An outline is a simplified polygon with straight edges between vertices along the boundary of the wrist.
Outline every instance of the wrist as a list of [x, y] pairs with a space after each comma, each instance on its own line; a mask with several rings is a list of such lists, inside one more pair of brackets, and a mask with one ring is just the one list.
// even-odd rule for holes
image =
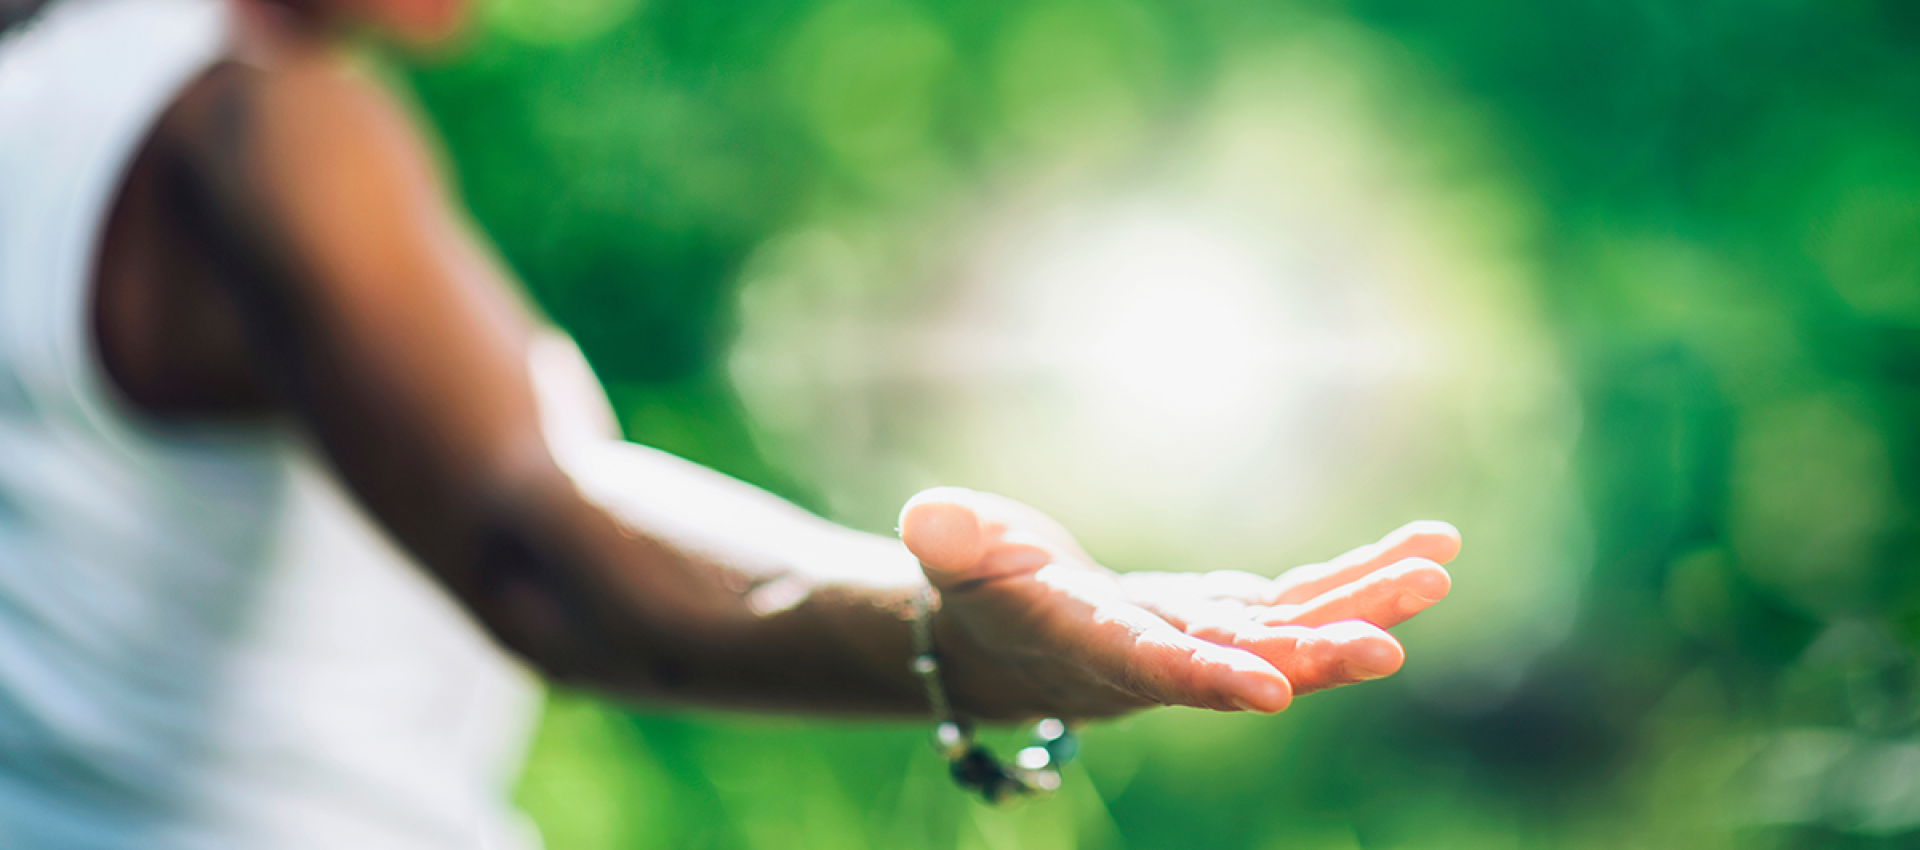
[[1060, 768], [1078, 753], [1078, 739], [1065, 723], [1052, 717], [1040, 721], [1033, 729], [1027, 746], [1019, 750], [1011, 762], [1001, 762], [989, 749], [973, 741], [970, 724], [955, 712], [946, 687], [943, 668], [934, 637], [934, 617], [940, 607], [938, 591], [930, 586], [915, 596], [912, 607], [911, 634], [914, 654], [909, 667], [922, 684], [935, 725], [932, 737], [935, 748], [948, 763], [950, 773], [959, 786], [981, 796], [987, 803], [1050, 793], [1060, 786]]

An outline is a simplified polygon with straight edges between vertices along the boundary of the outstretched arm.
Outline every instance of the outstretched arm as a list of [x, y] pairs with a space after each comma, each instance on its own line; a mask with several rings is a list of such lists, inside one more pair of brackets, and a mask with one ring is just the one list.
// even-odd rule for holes
[[451, 210], [411, 122], [377, 89], [320, 52], [265, 70], [229, 67], [198, 85], [168, 118], [191, 149], [199, 215], [242, 270], [229, 292], [250, 333], [252, 356], [271, 367], [281, 404], [316, 436], [342, 477], [373, 514], [501, 641], [553, 676], [624, 694], [760, 709], [924, 712], [924, 698], [909, 671], [908, 601], [930, 578], [945, 599], [934, 629], [958, 707], [976, 717], [1103, 716], [1154, 703], [1277, 711], [1297, 692], [1383, 674], [1399, 665], [1399, 646], [1379, 628], [1410, 614], [1404, 589], [1427, 601], [1444, 592], [1445, 572], [1428, 562], [1379, 571], [1407, 556], [1450, 557], [1451, 531], [1420, 532], [1351, 570], [1285, 586], [1238, 574], [1189, 579], [1120, 578], [1096, 566], [1057, 526], [1023, 505], [967, 491], [933, 491], [910, 504], [901, 521], [906, 544], [836, 527], [749, 486], [643, 447], [582, 435], [549, 438], [527, 366], [540, 334], [493, 259]]

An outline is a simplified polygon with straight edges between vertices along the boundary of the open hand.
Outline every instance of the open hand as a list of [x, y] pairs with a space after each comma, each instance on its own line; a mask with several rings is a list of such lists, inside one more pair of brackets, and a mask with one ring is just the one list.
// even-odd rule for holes
[[1182, 705], [1228, 711], [1278, 712], [1296, 695], [1392, 674], [1404, 661], [1403, 647], [1385, 631], [1446, 596], [1451, 580], [1441, 565], [1460, 549], [1459, 534], [1445, 522], [1417, 522], [1323, 564], [1300, 567], [1273, 579], [1237, 571], [1116, 574], [1093, 561], [1066, 530], [1039, 511], [1007, 498], [958, 488], [935, 488], [911, 498], [900, 516], [901, 537], [943, 599], [932, 626], [948, 688], [959, 711], [983, 719], [1013, 720], [1045, 715], [1075, 718], [1104, 717], [1151, 705]]

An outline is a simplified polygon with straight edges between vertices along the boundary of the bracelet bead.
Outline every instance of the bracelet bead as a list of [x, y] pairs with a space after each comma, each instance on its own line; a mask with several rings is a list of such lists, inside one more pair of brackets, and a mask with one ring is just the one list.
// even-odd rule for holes
[[950, 761], [961, 757], [972, 745], [970, 738], [958, 724], [950, 721], [943, 721], [936, 726], [933, 736], [935, 748], [943, 757]]

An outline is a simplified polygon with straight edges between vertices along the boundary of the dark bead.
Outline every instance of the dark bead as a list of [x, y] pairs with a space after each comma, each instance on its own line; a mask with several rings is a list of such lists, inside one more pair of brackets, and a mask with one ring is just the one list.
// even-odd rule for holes
[[976, 745], [949, 763], [950, 772], [956, 782], [966, 787], [976, 789], [991, 799], [992, 787], [1006, 779], [1005, 770], [984, 746]]

